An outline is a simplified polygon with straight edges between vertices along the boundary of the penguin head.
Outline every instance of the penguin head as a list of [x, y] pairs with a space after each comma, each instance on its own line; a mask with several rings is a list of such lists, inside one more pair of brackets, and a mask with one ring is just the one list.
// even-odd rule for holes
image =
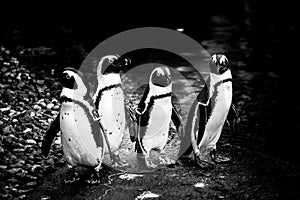
[[85, 83], [86, 82], [84, 79], [83, 74], [79, 71], [73, 68], [68, 67], [63, 70], [61, 79], [62, 87], [67, 89], [76, 91], [78, 95], [83, 95], [83, 96], [87, 94], [88, 90]]
[[150, 83], [151, 81], [154, 85], [162, 87], [166, 87], [170, 85], [172, 81], [172, 78], [171, 73], [168, 67], [162, 66], [158, 67], [157, 67], [152, 71], [150, 79]]
[[120, 57], [121, 56], [115, 55], [107, 55], [103, 57], [102, 57], [99, 62], [97, 70], [97, 73], [104, 74], [115, 73], [119, 73], [121, 69], [121, 67], [129, 65], [131, 61], [129, 59]]
[[229, 68], [229, 64], [228, 60], [225, 55], [221, 54], [215, 54], [210, 58], [209, 67], [212, 73], [217, 74], [217, 75], [222, 74], [228, 70]]

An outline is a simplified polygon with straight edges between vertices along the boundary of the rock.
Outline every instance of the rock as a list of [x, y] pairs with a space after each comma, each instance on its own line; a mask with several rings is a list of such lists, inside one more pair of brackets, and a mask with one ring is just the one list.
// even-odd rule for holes
[[3, 170], [7, 169], [7, 166], [1, 165], [0, 164], [0, 169], [4, 169]]
[[11, 131], [11, 126], [7, 126], [3, 128], [2, 131], [4, 134], [9, 134]]
[[35, 173], [42, 172], [43, 171], [43, 167], [42, 169], [41, 165], [38, 165], [36, 164], [32, 166], [31, 171]]
[[30, 128], [26, 128], [23, 132], [23, 133], [27, 133], [32, 131], [32, 129]]
[[41, 107], [45, 108], [47, 106], [46, 103], [42, 102], [39, 103]]
[[34, 110], [40, 110], [42, 108], [40, 106], [35, 104], [33, 107]]
[[55, 110], [59, 110], [60, 106], [58, 105], [56, 105], [52, 108]]
[[18, 162], [10, 166], [10, 167], [15, 168], [20, 168], [24, 166], [25, 162], [24, 160], [19, 160]]
[[30, 117], [34, 117], [35, 116], [35, 112], [30, 111], [32, 112], [30, 112]]
[[31, 139], [27, 139], [26, 142], [28, 144], [33, 144], [34, 145], [38, 143], [34, 140], [32, 139]]
[[47, 106], [47, 109], [50, 110], [54, 107], [54, 104], [53, 103], [49, 103]]
[[31, 181], [33, 182], [29, 182], [25, 185], [28, 187], [33, 187], [37, 185], [37, 182], [35, 181]]
[[24, 152], [24, 149], [18, 148], [12, 150], [17, 153], [18, 152]]
[[17, 172], [22, 172], [22, 169], [20, 168], [13, 168], [9, 170], [7, 170], [7, 171], [12, 174], [19, 173]]
[[11, 108], [12, 107], [7, 107], [5, 108], [0, 108], [0, 111], [3, 112], [9, 111]]

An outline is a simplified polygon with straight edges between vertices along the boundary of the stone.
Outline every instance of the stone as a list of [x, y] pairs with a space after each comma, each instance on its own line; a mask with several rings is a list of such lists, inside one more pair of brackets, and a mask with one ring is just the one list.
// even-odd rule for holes
[[28, 144], [34, 144], [34, 145], [38, 143], [34, 140], [32, 139], [27, 139], [26, 142]]
[[54, 107], [54, 104], [53, 103], [49, 103], [47, 106], [47, 109], [50, 110]]

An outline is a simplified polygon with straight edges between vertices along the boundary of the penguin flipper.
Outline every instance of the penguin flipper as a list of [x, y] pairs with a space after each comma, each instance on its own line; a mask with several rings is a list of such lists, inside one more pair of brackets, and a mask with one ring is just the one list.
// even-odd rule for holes
[[230, 129], [231, 134], [233, 135], [237, 135], [239, 132], [239, 124], [240, 120], [238, 112], [234, 104], [231, 104], [228, 114], [227, 119], [229, 123]]
[[209, 97], [209, 89], [207, 85], [208, 84], [204, 84], [204, 86], [202, 90], [200, 92], [197, 97], [198, 102], [202, 104], [207, 104], [210, 98]]
[[42, 154], [45, 156], [47, 156], [50, 150], [51, 145], [54, 139], [57, 135], [57, 134], [60, 130], [60, 114], [58, 114], [54, 121], [52, 123], [47, 131], [46, 131], [43, 142], [42, 143], [42, 148], [41, 146]]

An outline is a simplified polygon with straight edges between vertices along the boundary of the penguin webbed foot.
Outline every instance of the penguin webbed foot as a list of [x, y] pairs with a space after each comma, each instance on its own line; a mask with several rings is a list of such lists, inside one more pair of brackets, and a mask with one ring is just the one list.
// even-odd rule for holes
[[159, 156], [159, 164], [162, 165], [170, 165], [175, 163], [175, 161], [171, 159], [166, 156]]
[[195, 162], [195, 163], [200, 169], [205, 170], [210, 170], [215, 168], [216, 167], [216, 163], [210, 158], [206, 158], [199, 155], [194, 154]]
[[157, 164], [156, 166], [151, 160], [149, 156], [150, 155], [145, 155], [147, 156], [137, 154], [137, 164], [139, 168], [148, 169], [152, 169], [157, 168]]
[[112, 157], [112, 167], [121, 168], [129, 167], [129, 164], [121, 160], [119, 155], [117, 155], [113, 154]]
[[101, 183], [101, 179], [99, 171], [94, 169], [91, 169], [90, 171], [90, 175], [88, 179], [86, 179], [86, 183], [93, 185]]
[[77, 172], [73, 169], [75, 168], [69, 168], [66, 174], [66, 178], [65, 176], [64, 181], [65, 184], [69, 184], [74, 183], [74, 182], [79, 180], [80, 179]]

